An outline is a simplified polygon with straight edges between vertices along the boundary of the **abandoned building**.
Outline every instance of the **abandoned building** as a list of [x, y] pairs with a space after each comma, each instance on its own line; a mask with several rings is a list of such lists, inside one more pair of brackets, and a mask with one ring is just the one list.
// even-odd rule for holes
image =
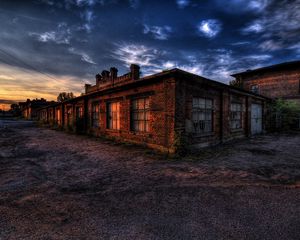
[[256, 69], [252, 70], [249, 70], [231, 75], [235, 78], [236, 84], [246, 90], [271, 98], [280, 98], [288, 100], [292, 100], [300, 103], [300, 61], [293, 61]]
[[96, 85], [85, 85], [85, 95], [60, 103], [56, 103], [39, 110], [39, 119], [45, 122], [67, 130], [87, 133], [97, 136], [106, 136], [120, 139], [124, 141], [142, 144], [164, 151], [173, 152], [180, 146], [201, 147], [213, 145], [233, 139], [240, 138], [263, 132], [265, 127], [264, 120], [267, 98], [256, 94], [177, 69], [169, 70], [145, 77], [140, 77], [140, 70], [139, 66], [132, 64], [128, 73], [118, 77], [118, 71], [115, 67], [96, 75]]
[[37, 117], [37, 111], [41, 108], [47, 106], [48, 106], [54, 103], [54, 101], [46, 101], [46, 99], [42, 98], [40, 99], [32, 99], [34, 100], [27, 99], [27, 101], [23, 102], [19, 102], [20, 109], [22, 117], [25, 119], [36, 119]]

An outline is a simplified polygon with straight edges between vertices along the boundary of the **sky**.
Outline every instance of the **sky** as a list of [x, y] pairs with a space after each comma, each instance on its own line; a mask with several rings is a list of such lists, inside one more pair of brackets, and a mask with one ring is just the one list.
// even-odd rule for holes
[[176, 67], [221, 82], [228, 83], [232, 78], [230, 74], [273, 64], [300, 59], [300, 0], [150, 0], [31, 0], [0, 0], [0, 107], [11, 102], [43, 97], [49, 100], [55, 100], [60, 91], [73, 92], [76, 96], [83, 92], [85, 83], [95, 83], [95, 75], [113, 66], [118, 68], [120, 75], [128, 72], [130, 64], [134, 63], [141, 66], [142, 75], [148, 75]]

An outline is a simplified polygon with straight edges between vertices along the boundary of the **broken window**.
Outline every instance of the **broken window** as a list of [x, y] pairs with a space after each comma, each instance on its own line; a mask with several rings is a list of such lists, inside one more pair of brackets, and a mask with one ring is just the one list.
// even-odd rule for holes
[[145, 132], [149, 132], [149, 118], [150, 114], [149, 107], [149, 97], [144, 97], [146, 98], [141, 98], [132, 100], [131, 105], [131, 129], [132, 131]]
[[99, 127], [100, 110], [100, 106], [99, 103], [93, 103], [92, 106], [92, 127]]
[[242, 104], [238, 103], [231, 103], [230, 110], [230, 123], [231, 129], [238, 129], [242, 128]]
[[111, 103], [107, 103], [107, 127], [108, 129], [112, 129], [119, 130], [120, 128], [120, 102], [109, 102]]
[[259, 86], [257, 85], [253, 85], [250, 87], [250, 91], [254, 93], [259, 94]]
[[213, 121], [212, 123], [213, 109], [213, 101], [212, 99], [204, 98], [193, 98], [192, 109], [192, 117], [193, 127], [194, 133], [199, 133], [199, 134], [212, 132], [212, 127]]

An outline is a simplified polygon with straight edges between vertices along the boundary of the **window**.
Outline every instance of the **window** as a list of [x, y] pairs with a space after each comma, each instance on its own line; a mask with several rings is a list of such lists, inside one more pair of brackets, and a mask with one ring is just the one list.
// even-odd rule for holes
[[230, 125], [231, 129], [238, 129], [242, 128], [242, 104], [238, 103], [231, 103], [230, 112]]
[[59, 109], [58, 108], [56, 112], [57, 114], [57, 123], [60, 124], [61, 124], [61, 110]]
[[92, 127], [99, 127], [99, 123], [100, 109], [99, 103], [93, 103], [92, 106]]
[[116, 129], [116, 130], [120, 129], [120, 102], [112, 102], [107, 104], [107, 128], [110, 129]]
[[72, 107], [67, 107], [67, 113], [66, 111], [67, 117], [67, 124], [70, 125], [72, 124]]
[[212, 132], [212, 125], [213, 107], [213, 103], [212, 99], [202, 98], [193, 98], [192, 108], [192, 112], [193, 132], [196, 133], [201, 133], [199, 134]]
[[250, 87], [250, 91], [257, 94], [259, 93], [259, 86], [257, 85], [253, 85]]
[[147, 98], [141, 98], [132, 100], [131, 107], [131, 128], [133, 131], [144, 132], [149, 132], [149, 113], [150, 115], [149, 106], [149, 97], [145, 97]]
[[76, 119], [78, 119], [83, 118], [83, 107], [76, 107]]
[[53, 119], [53, 110], [51, 108], [49, 111], [49, 120], [52, 121]]

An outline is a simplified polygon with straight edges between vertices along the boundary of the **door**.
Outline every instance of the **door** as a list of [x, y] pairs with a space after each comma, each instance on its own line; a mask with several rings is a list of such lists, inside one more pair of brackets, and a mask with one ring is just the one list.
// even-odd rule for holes
[[262, 133], [262, 105], [260, 104], [252, 104], [251, 107], [251, 134], [253, 135]]

